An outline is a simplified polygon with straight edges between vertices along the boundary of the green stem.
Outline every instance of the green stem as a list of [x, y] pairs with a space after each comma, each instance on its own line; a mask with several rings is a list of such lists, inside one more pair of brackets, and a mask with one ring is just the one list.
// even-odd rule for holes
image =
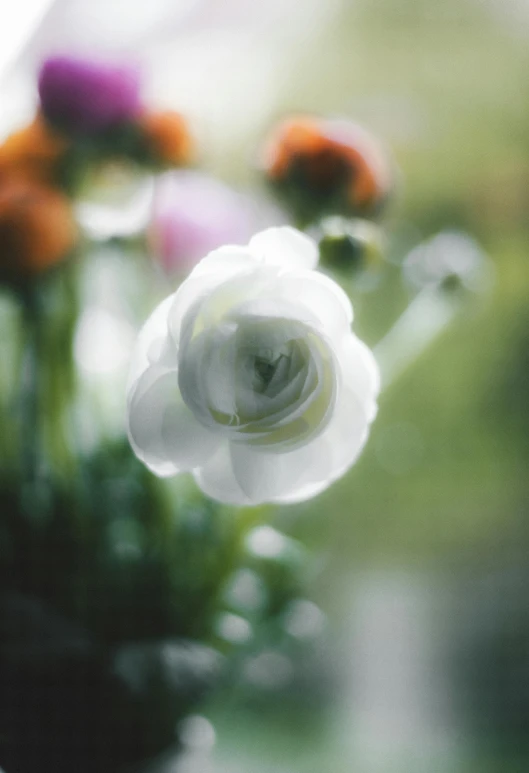
[[46, 463], [51, 469], [52, 475], [70, 488], [76, 476], [76, 464], [77, 448], [75, 428], [73, 426], [73, 410], [75, 398], [75, 377], [73, 361], [73, 340], [77, 311], [77, 300], [72, 266], [65, 266], [61, 274], [53, 278], [54, 282], [46, 287], [47, 315], [42, 335], [42, 343], [40, 353], [40, 365], [42, 376], [41, 418], [45, 436]]
[[38, 464], [41, 441], [39, 427], [40, 374], [39, 363], [39, 356], [42, 343], [42, 324], [40, 304], [40, 300], [37, 289], [32, 285], [25, 289], [22, 299], [23, 307], [23, 324], [25, 336], [24, 351], [22, 362], [21, 385], [21, 462], [23, 479], [31, 484], [35, 482], [38, 476]]

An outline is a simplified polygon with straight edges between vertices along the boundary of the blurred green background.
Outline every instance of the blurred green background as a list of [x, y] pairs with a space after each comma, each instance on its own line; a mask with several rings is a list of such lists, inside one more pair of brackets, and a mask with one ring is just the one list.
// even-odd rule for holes
[[[210, 728], [189, 743], [190, 757], [153, 770], [166, 773], [431, 773], [523, 773], [529, 766], [529, 532], [526, 525], [529, 506], [529, 231], [526, 214], [529, 207], [529, 0], [328, 0], [294, 1], [196, 0], [196, 16], [151, 28], [141, 20], [152, 4], [58, 0], [4, 85], [2, 122], [16, 126], [34, 109], [34, 70], [43, 54], [80, 40], [120, 53], [136, 52], [148, 71], [147, 92], [153, 99], [189, 114], [201, 131], [204, 167], [231, 183], [255, 184], [255, 150], [271, 123], [288, 112], [306, 111], [358, 120], [383, 141], [396, 161], [396, 194], [387, 218], [388, 264], [374, 292], [362, 292], [351, 283], [356, 333], [374, 347], [410, 301], [399, 267], [409, 250], [442, 230], [459, 229], [475, 238], [494, 265], [490, 292], [470, 297], [452, 324], [381, 396], [379, 413], [362, 457], [348, 475], [315, 500], [276, 511], [274, 525], [306, 544], [311, 552], [306, 593], [327, 615], [323, 634], [293, 652], [298, 666], [293, 678], [271, 643], [260, 691], [249, 689], [233, 668], [233, 678], [202, 710], [217, 732], [213, 754]], [[160, 0], [151, 7], [161, 11], [171, 5]]]
[[[529, 732], [528, 700], [529, 647], [526, 606], [528, 579], [527, 505], [529, 498], [529, 251], [527, 217], [529, 198], [529, 115], [527, 94], [529, 6], [525, 3], [413, 0], [345, 3], [334, 20], [285, 74], [280, 113], [297, 109], [353, 117], [372, 129], [392, 150], [398, 167], [399, 191], [389, 218], [390, 256], [397, 264], [407, 248], [443, 229], [462, 229], [475, 237], [494, 263], [494, 287], [487, 297], [473, 299], [442, 337], [381, 396], [379, 414], [363, 457], [348, 475], [316, 500], [281, 512], [278, 523], [328, 558], [311, 591], [329, 615], [333, 632], [343, 644], [320, 654], [324, 661], [340, 654], [347, 665], [350, 643], [346, 631], [359, 576], [408, 575], [414, 588], [435, 576], [436, 601], [448, 594], [452, 600], [439, 617], [440, 637], [454, 642], [465, 620], [476, 618], [470, 643], [463, 646], [465, 657], [475, 663], [485, 651], [485, 666], [467, 692], [484, 690], [477, 700], [486, 719], [477, 733], [468, 729], [474, 722], [465, 709], [453, 715], [452, 743], [434, 759], [422, 756], [419, 736], [416, 751], [399, 761], [396, 742], [393, 759], [383, 763], [346, 755], [346, 736], [353, 733], [354, 715], [336, 707], [316, 726], [273, 702], [264, 718], [262, 705], [250, 721], [236, 700], [230, 714], [224, 704], [216, 709], [221, 759], [260, 757], [262, 769], [253, 760], [254, 770], [318, 773], [323, 770], [439, 770], [490, 771], [525, 770], [529, 760], [523, 748]], [[388, 269], [377, 292], [354, 295], [357, 333], [374, 345], [407, 301], [397, 269]], [[474, 593], [510, 609], [508, 625], [495, 634], [508, 637], [508, 660], [500, 660], [482, 629]], [[507, 704], [519, 729], [512, 737], [490, 718], [498, 711], [508, 715]], [[514, 565], [519, 573], [505, 591], [500, 581], [481, 588], [482, 577], [503, 577]], [[445, 678], [451, 704], [459, 703], [458, 681]], [[235, 154], [221, 163], [231, 170], [242, 160]], [[460, 618], [453, 599], [461, 600]], [[258, 135], [248, 138], [249, 150]]]

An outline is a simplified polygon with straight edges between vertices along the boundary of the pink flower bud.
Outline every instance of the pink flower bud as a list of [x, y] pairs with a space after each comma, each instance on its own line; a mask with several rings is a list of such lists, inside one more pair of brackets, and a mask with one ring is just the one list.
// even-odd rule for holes
[[277, 212], [272, 213], [269, 204], [260, 205], [249, 197], [202, 173], [191, 171], [176, 171], [166, 173], [159, 178], [155, 192], [152, 217], [148, 233], [148, 243], [153, 256], [168, 274], [188, 271], [208, 253], [224, 244], [244, 244], [254, 232], [268, 222], [277, 221]]
[[85, 134], [98, 133], [135, 118], [139, 114], [141, 107], [139, 97], [139, 72], [136, 68], [67, 56], [53, 56], [44, 61], [39, 74], [38, 86], [43, 114], [49, 122], [72, 134]]

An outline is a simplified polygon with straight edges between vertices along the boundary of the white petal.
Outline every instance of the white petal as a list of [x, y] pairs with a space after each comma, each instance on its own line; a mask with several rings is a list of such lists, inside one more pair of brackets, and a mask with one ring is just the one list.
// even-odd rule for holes
[[189, 345], [182, 344], [180, 352], [179, 386], [184, 400], [200, 418], [204, 424], [215, 424], [211, 411], [223, 413], [230, 417], [236, 415], [235, 402], [235, 389], [234, 380], [236, 375], [235, 360], [235, 345], [232, 334], [228, 326], [219, 326], [216, 328], [208, 329], [197, 335]]
[[237, 304], [230, 316], [234, 320], [240, 323], [246, 318], [255, 322], [263, 318], [274, 319], [284, 319], [286, 324], [294, 322], [302, 323], [312, 328], [321, 329], [321, 324], [317, 315], [310, 310], [308, 306], [297, 302], [296, 298], [281, 298], [275, 276], [273, 281], [269, 283], [268, 287], [264, 288], [254, 297], [247, 298]]
[[328, 458], [329, 468], [329, 474], [332, 480], [339, 478], [352, 466], [360, 454], [367, 439], [369, 424], [369, 419], [366, 414], [365, 407], [358, 399], [357, 395], [346, 387], [342, 385], [333, 415], [324, 433], [314, 441], [319, 456], [323, 454]]
[[[163, 343], [168, 337], [168, 317], [175, 295], [171, 295], [158, 305], [141, 328], [130, 360], [127, 392], [131, 389], [142, 374], [156, 359], [155, 349], [158, 349], [157, 354], [161, 353], [163, 349]], [[174, 352], [174, 364], [176, 367], [176, 352]]]
[[291, 503], [306, 500], [319, 493], [344, 474], [358, 458], [367, 438], [369, 425], [364, 408], [353, 391], [342, 389], [332, 418], [324, 432], [300, 448], [286, 453], [272, 453], [257, 451], [242, 444], [232, 443], [231, 450], [234, 474], [242, 490], [255, 504], [265, 502]]
[[174, 474], [179, 471], [190, 470], [205, 462], [218, 446], [221, 441], [198, 422], [182, 400], [179, 392], [176, 371], [160, 371], [153, 368], [146, 371], [131, 394], [128, 407], [129, 437], [132, 447], [139, 458], [157, 474], [162, 475]]
[[234, 316], [277, 317], [304, 322], [338, 343], [349, 334], [353, 317], [353, 310], [349, 298], [338, 284], [318, 271], [297, 271], [284, 274], [266, 274], [261, 270], [248, 276], [245, 287], [238, 293], [239, 297], [232, 296], [236, 305], [233, 312]]
[[317, 271], [306, 272], [278, 277], [273, 290], [275, 298], [293, 301], [299, 306], [303, 306], [318, 320], [321, 331], [332, 340], [338, 341], [350, 332], [350, 328], [353, 318], [353, 311], [351, 303], [347, 295], [339, 285], [328, 277]]
[[253, 266], [251, 269], [239, 272], [236, 276], [229, 277], [216, 287], [214, 287], [200, 305], [199, 314], [200, 325], [208, 326], [217, 324], [241, 304], [250, 305], [254, 304], [276, 276], [276, 270], [268, 268]]
[[318, 263], [319, 255], [316, 243], [306, 235], [288, 226], [283, 226], [268, 229], [257, 234], [250, 241], [249, 248], [258, 259], [266, 264], [279, 266], [289, 270], [314, 269]]
[[213, 289], [223, 282], [223, 277], [212, 273], [196, 277], [191, 274], [181, 285], [173, 296], [173, 302], [169, 310], [168, 319], [169, 330], [173, 341], [176, 347], [179, 346], [182, 329], [184, 322], [189, 319], [188, 315], [193, 313], [193, 309], [211, 293]]
[[179, 466], [180, 470], [190, 470], [205, 463], [221, 444], [221, 438], [216, 434], [211, 432], [197, 421], [191, 412], [180, 399], [178, 402], [174, 401], [166, 410], [163, 419], [162, 432], [166, 451], [170, 460]]
[[198, 313], [205, 316], [209, 324], [220, 319], [235, 304], [244, 299], [252, 298], [259, 292], [260, 281], [269, 282], [268, 276], [263, 277], [257, 264], [249, 253], [241, 250], [241, 255], [233, 255], [231, 251], [237, 248], [229, 248], [230, 252], [223, 256], [223, 249], [217, 250], [198, 264], [174, 295], [174, 301], [169, 314], [169, 324], [172, 337], [177, 346], [180, 341], [182, 330], [188, 328]]
[[222, 247], [211, 252], [198, 263], [189, 276], [195, 278], [210, 273], [215, 273], [221, 275], [225, 278], [229, 278], [241, 271], [246, 271], [252, 264], [256, 264], [256, 258], [248, 246], [231, 245]]
[[341, 366], [345, 386], [355, 394], [364, 408], [368, 421], [373, 421], [377, 411], [376, 399], [380, 390], [380, 374], [378, 366], [370, 349], [352, 333], [343, 342], [337, 353], [337, 359]]
[[234, 475], [228, 443], [224, 443], [204, 466], [194, 471], [194, 476], [198, 485], [205, 494], [216, 500], [227, 504], [240, 505], [248, 505], [253, 504], [252, 500], [245, 494]]
[[330, 486], [334, 479], [329, 478], [323, 481], [307, 484], [304, 486], [297, 488], [290, 494], [284, 494], [280, 497], [272, 500], [274, 503], [283, 504], [292, 504], [306, 501], [313, 498], [321, 493]]
[[241, 488], [250, 500], [255, 504], [274, 501], [278, 502], [290, 500], [308, 488], [313, 489], [316, 482], [321, 491], [330, 475], [329, 459], [325, 457], [319, 457], [318, 448], [315, 441], [293, 451], [279, 454], [257, 451], [238, 443], [232, 443], [230, 449], [234, 474]]
[[322, 434], [313, 439], [307, 446], [285, 455], [292, 461], [292, 471], [305, 464], [304, 472], [297, 478], [293, 477], [290, 492], [285, 492], [276, 497], [274, 501], [289, 502], [302, 501], [316, 495], [345, 474], [359, 457], [367, 439], [369, 425], [355, 395], [347, 390], [342, 389], [333, 415], [329, 424]]

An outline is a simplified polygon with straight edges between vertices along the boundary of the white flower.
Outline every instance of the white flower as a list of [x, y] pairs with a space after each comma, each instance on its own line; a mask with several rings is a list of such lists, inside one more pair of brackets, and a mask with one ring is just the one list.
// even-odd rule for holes
[[347, 296], [337, 284], [314, 269], [318, 259], [317, 245], [307, 236], [289, 227], [267, 229], [253, 237], [247, 247], [229, 246], [214, 251], [200, 262], [177, 291], [159, 305], [141, 330], [131, 368], [128, 396], [128, 428], [130, 441], [137, 456], [160, 477], [191, 470], [202, 491], [216, 500], [240, 505], [267, 502], [295, 502], [310, 498], [326, 488], [352, 465], [364, 445], [374, 415], [379, 384], [378, 368], [369, 349], [351, 332], [352, 308]]

